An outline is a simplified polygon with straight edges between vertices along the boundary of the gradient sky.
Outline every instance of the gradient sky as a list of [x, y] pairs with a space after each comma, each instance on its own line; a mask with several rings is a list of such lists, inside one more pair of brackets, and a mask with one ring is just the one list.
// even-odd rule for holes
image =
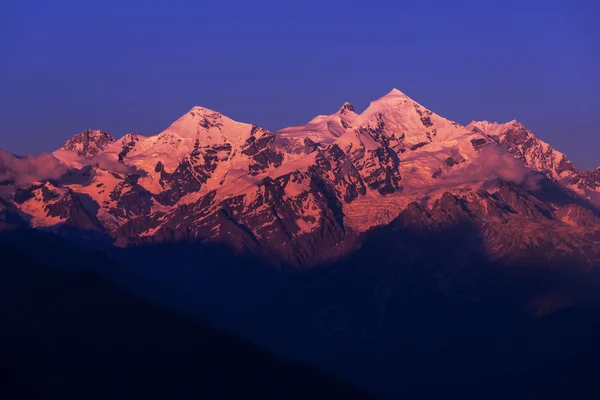
[[600, 166], [600, 6], [596, 0], [490, 1], [413, 0], [409, 1], [247, 1], [221, 0], [217, 1], [19, 0], [0, 6], [0, 147], [19, 154], [53, 151], [72, 135], [87, 128], [107, 130], [117, 137], [129, 132], [156, 134], [196, 104], [211, 108], [237, 120], [254, 123], [272, 130], [305, 122], [318, 114], [335, 112], [344, 101], [351, 101], [359, 111], [395, 87], [438, 114], [465, 124], [472, 120], [521, 121], [544, 140], [565, 153], [582, 169]]

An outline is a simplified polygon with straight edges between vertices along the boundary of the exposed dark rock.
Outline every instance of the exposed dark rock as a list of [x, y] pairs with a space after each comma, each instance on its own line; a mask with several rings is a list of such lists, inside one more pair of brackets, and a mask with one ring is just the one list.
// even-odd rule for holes
[[208, 177], [205, 173], [197, 174], [193, 167], [192, 163], [188, 159], [184, 159], [173, 173], [169, 173], [165, 171], [161, 163], [160, 176], [160, 181], [163, 191], [155, 196], [156, 200], [160, 203], [166, 205], [174, 205], [184, 196], [190, 193], [199, 191], [202, 185]]
[[485, 146], [487, 143], [488, 142], [484, 139], [482, 138], [479, 138], [475, 139], [471, 139], [471, 143], [476, 150], [478, 150]]
[[221, 129], [223, 125], [221, 121], [222, 117], [222, 115], [218, 113], [214, 112], [214, 113], [207, 114], [203, 117], [201, 119], [199, 123], [198, 124], [199, 126], [205, 129], [209, 129], [214, 128]]
[[60, 218], [63, 220], [62, 224], [63, 226], [72, 227], [85, 231], [93, 231], [98, 232], [102, 231], [102, 228], [95, 216], [90, 214], [83, 204], [81, 199], [77, 196], [70, 192], [57, 201], [53, 203], [44, 206], [48, 216]]
[[[366, 194], [366, 187], [359, 172], [346, 154], [334, 143], [316, 156], [316, 166], [311, 167], [311, 172], [317, 176], [323, 181], [327, 181], [329, 186], [336, 193], [337, 197], [343, 199], [347, 204], [354, 200], [360, 195]], [[332, 175], [328, 174], [331, 171]]]
[[118, 184], [110, 194], [110, 199], [116, 203], [116, 206], [111, 208], [109, 212], [114, 215], [121, 218], [130, 218], [141, 215], [147, 215], [151, 213], [152, 200], [152, 196], [148, 191], [138, 184], [139, 175], [130, 175], [122, 182]]
[[349, 112], [353, 112], [355, 111], [354, 107], [351, 103], [347, 102], [345, 102], [342, 106], [339, 111], [339, 113], [343, 115], [348, 113]]
[[39, 186], [35, 187], [33, 186], [25, 189], [23, 188], [18, 188], [15, 192], [13, 196], [14, 201], [18, 204], [22, 204], [30, 199], [35, 197], [34, 190], [38, 188], [39, 188]]
[[409, 148], [412, 152], [413, 151], [430, 143], [428, 142], [420, 142], [410, 146]]
[[452, 167], [461, 163], [465, 161], [463, 157], [459, 155], [457, 156], [452, 156], [447, 158], [444, 162], [447, 167]]
[[242, 154], [246, 155], [252, 158], [253, 162], [249, 167], [249, 171], [250, 175], [257, 175], [262, 172], [271, 167], [279, 167], [283, 161], [283, 154], [273, 146], [276, 136], [273, 134], [268, 133], [258, 138], [251, 136], [246, 142], [242, 150]]
[[96, 130], [86, 130], [81, 133], [74, 136], [66, 142], [63, 146], [64, 149], [74, 151], [79, 155], [83, 157], [90, 158], [95, 156], [101, 152], [107, 146], [115, 141], [115, 138], [106, 131]]
[[305, 138], [303, 142], [306, 147], [306, 153], [308, 154], [313, 152], [317, 150], [320, 146], [320, 144], [316, 143], [309, 138]]
[[428, 110], [422, 110], [416, 103], [415, 105], [415, 109], [419, 115], [422, 123], [425, 127], [429, 127], [433, 126], [431, 119], [432, 112]]
[[123, 143], [122, 149], [120, 153], [118, 155], [118, 161], [122, 163], [127, 155], [135, 146], [139, 139], [138, 135], [133, 134], [129, 134], [124, 137], [122, 144]]
[[356, 167], [365, 183], [371, 188], [378, 191], [381, 194], [390, 194], [399, 189], [399, 183], [401, 179], [399, 168], [399, 159], [394, 147], [397, 143], [391, 143], [389, 138], [384, 134], [385, 124], [380, 114], [378, 117], [378, 125], [374, 128], [360, 128], [360, 134], [370, 136], [381, 144], [381, 147], [374, 150], [367, 150], [363, 148], [355, 150], [349, 155], [352, 162]]
[[44, 184], [39, 185], [34, 185], [27, 188], [18, 188], [15, 192], [13, 198], [16, 203], [21, 204], [25, 202], [30, 199], [36, 197], [34, 192], [39, 190], [41, 194], [41, 198], [45, 203], [56, 198], [60, 196], [51, 190]]

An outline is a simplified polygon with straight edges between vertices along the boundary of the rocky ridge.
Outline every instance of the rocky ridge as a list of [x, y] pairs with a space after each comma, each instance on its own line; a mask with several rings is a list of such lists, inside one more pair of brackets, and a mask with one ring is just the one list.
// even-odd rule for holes
[[[272, 132], [251, 124], [241, 123], [204, 107], [194, 107], [160, 134], [148, 137], [130, 133], [117, 140], [104, 131], [84, 131], [71, 139], [53, 155], [71, 169], [65, 178], [16, 186], [4, 198], [0, 215], [17, 215], [33, 228], [56, 230], [65, 225], [85, 231], [101, 231], [122, 247], [185, 241], [227, 243], [241, 253], [256, 254], [281, 267], [306, 267], [345, 255], [360, 244], [362, 234], [375, 227], [408, 219], [430, 229], [468, 219], [483, 232], [490, 257], [502, 258], [519, 253], [521, 239], [537, 249], [553, 245], [555, 252], [578, 254], [589, 264], [597, 263], [598, 211], [593, 201], [600, 190], [599, 171], [579, 171], [567, 157], [533, 135], [526, 127], [515, 121], [504, 124], [473, 122], [466, 127], [441, 117], [394, 88], [358, 115], [351, 103], [345, 103], [335, 114], [318, 116], [307, 124]], [[543, 225], [545, 233], [526, 237], [514, 233], [537, 232]], [[562, 238], [559, 244], [552, 237]]]

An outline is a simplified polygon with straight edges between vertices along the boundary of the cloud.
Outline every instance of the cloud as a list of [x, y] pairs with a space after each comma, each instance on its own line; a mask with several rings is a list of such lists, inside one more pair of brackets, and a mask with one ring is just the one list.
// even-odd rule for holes
[[51, 154], [46, 153], [36, 156], [17, 156], [0, 149], [0, 181], [12, 181], [17, 186], [23, 186], [37, 181], [54, 180], [59, 178], [68, 172], [68, 167], [63, 164]]
[[112, 172], [124, 175], [129, 175], [136, 174], [144, 177], [147, 173], [146, 172], [135, 167], [136, 166], [127, 165], [118, 161], [112, 154], [106, 154], [102, 153], [86, 161], [85, 164], [93, 166]]
[[[64, 164], [51, 154], [47, 153], [36, 156], [17, 156], [0, 149], [0, 196], [12, 192], [14, 186], [21, 187], [28, 186], [35, 182], [51, 180], [57, 184], [74, 183], [85, 185], [89, 183], [89, 175], [85, 176], [77, 173], [84, 171], [76, 168], [72, 168]], [[99, 168], [122, 175], [131, 175], [136, 174], [142, 176], [148, 175], [145, 171], [140, 170], [133, 166], [129, 166], [118, 162], [118, 160], [110, 158], [108, 155], [100, 155], [89, 160], [85, 160], [84, 165]]]
[[524, 185], [530, 190], [534, 190], [538, 188], [542, 176], [529, 169], [519, 160], [501, 148], [494, 146], [486, 146], [479, 152], [478, 157], [474, 159], [465, 166], [446, 176], [441, 178], [451, 180], [458, 184], [461, 181], [466, 182], [499, 179], [506, 181]]

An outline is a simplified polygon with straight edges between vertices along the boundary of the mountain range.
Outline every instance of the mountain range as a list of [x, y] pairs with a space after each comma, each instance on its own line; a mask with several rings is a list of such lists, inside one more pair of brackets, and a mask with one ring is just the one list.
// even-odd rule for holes
[[[208, 108], [194, 107], [157, 136], [127, 134], [118, 139], [103, 130], [87, 130], [74, 136], [52, 154], [19, 157], [0, 150], [0, 240], [42, 263], [48, 259], [99, 273], [140, 298], [172, 307], [251, 340], [279, 355], [330, 372], [382, 398], [433, 398], [454, 394], [469, 398], [573, 398], [575, 388], [592, 385], [598, 375], [591, 356], [600, 353], [594, 339], [600, 332], [596, 325], [600, 290], [600, 168], [585, 172], [517, 121], [502, 123], [475, 120], [466, 126], [447, 120], [395, 89], [359, 112], [348, 102], [331, 115], [319, 115], [307, 123], [273, 132], [251, 124], [238, 122]], [[90, 251], [112, 260], [108, 263], [81, 262], [79, 255]]]
[[[160, 134], [148, 137], [130, 133], [117, 140], [105, 131], [87, 130], [72, 137], [52, 155], [60, 172], [50, 179], [25, 181], [11, 176], [11, 155], [5, 153], [0, 168], [4, 168], [2, 213], [5, 225], [19, 221], [34, 228], [60, 232], [72, 227], [124, 247], [183, 241], [226, 242], [239, 253], [256, 255], [283, 269], [306, 268], [344, 256], [361, 244], [361, 235], [373, 228], [387, 225], [402, 214], [431, 228], [445, 223], [439, 218], [467, 218], [482, 226], [490, 257], [517, 257], [522, 251], [522, 234], [526, 232], [528, 242], [535, 247], [560, 240], [550, 255], [577, 254], [593, 265], [596, 261], [600, 170], [580, 171], [566, 156], [539, 139], [517, 120], [506, 123], [474, 122], [464, 126], [441, 117], [395, 89], [358, 114], [348, 102], [332, 115], [319, 115], [306, 124], [273, 132], [251, 124], [241, 123], [203, 107], [194, 107]], [[440, 216], [441, 212], [462, 214], [454, 217]]]

